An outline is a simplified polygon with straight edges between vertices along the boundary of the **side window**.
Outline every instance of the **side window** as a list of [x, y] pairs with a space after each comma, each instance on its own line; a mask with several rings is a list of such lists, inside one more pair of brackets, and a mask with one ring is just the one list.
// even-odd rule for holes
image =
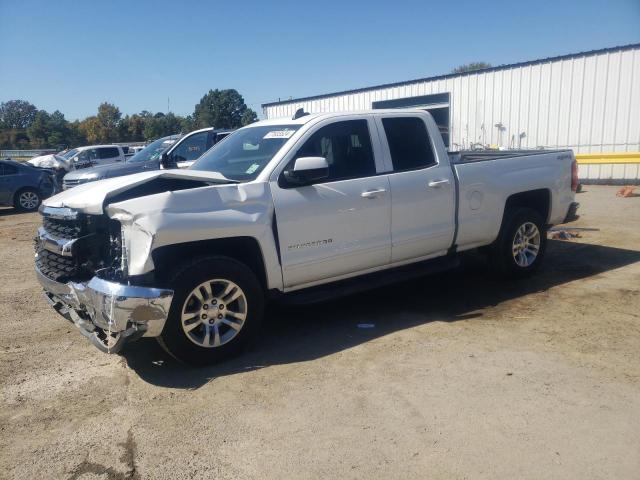
[[225, 133], [218, 133], [215, 138], [214, 144], [218, 143], [229, 135], [229, 133]]
[[422, 119], [414, 117], [399, 117], [395, 118], [383, 118], [382, 121], [389, 147], [394, 171], [404, 171], [424, 168], [436, 164], [436, 162], [426, 127]]
[[107, 148], [102, 148], [98, 149], [99, 158], [101, 159], [105, 159], [114, 158], [119, 156], [119, 151], [117, 148], [113, 147], [109, 147]]
[[95, 160], [98, 159], [98, 150], [96, 149], [89, 149], [81, 152], [78, 156], [78, 160], [82, 162], [87, 161]]
[[326, 158], [329, 168], [329, 177], [322, 183], [348, 179], [372, 176], [376, 174], [375, 163], [367, 121], [363, 119], [336, 122], [321, 128], [313, 134], [297, 152], [294, 160], [287, 166], [286, 170], [293, 169], [296, 158], [317, 156]]
[[209, 132], [203, 132], [192, 135], [179, 144], [172, 153], [174, 163], [175, 162], [180, 162], [196, 160], [198, 158], [206, 151], [207, 139]]

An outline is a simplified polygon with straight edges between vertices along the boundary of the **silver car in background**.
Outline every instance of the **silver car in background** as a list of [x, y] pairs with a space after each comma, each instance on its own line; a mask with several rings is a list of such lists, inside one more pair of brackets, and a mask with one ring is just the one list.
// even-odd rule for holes
[[120, 163], [99, 166], [73, 171], [65, 175], [63, 182], [63, 189], [67, 189], [85, 183], [103, 179], [117, 177], [152, 170], [159, 170], [162, 154], [178, 141], [182, 135], [172, 135], [161, 138], [151, 143], [124, 162]]

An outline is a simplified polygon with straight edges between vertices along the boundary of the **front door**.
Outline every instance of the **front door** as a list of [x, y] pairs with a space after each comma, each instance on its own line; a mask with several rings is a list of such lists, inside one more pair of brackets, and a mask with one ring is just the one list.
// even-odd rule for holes
[[[392, 259], [394, 263], [414, 259], [444, 255], [452, 244], [455, 228], [455, 191], [454, 176], [449, 164], [436, 156], [433, 139], [429, 136], [425, 120], [419, 116], [389, 114], [378, 117], [379, 129], [384, 132], [387, 153], [390, 157], [393, 170], [389, 175], [392, 197]], [[438, 132], [435, 123], [431, 121], [433, 131]]]
[[[390, 218], [391, 199], [387, 175], [377, 175], [379, 170], [376, 165], [368, 121], [364, 118], [330, 123], [318, 128], [306, 138], [277, 180], [271, 183], [275, 207], [284, 283], [286, 289], [350, 274], [386, 264], [390, 261]], [[284, 173], [293, 167], [296, 158], [319, 156], [326, 158], [329, 165], [329, 177], [315, 184], [299, 187], [288, 185]]]

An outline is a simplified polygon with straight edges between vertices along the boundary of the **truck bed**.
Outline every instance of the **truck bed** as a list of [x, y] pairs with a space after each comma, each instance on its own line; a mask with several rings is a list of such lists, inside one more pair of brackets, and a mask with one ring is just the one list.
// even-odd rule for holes
[[511, 195], [527, 191], [543, 196], [548, 203], [548, 213], [545, 221], [549, 224], [559, 224], [565, 217], [574, 196], [569, 188], [571, 181], [571, 167], [574, 157], [572, 150], [512, 150], [510, 151], [465, 151], [450, 153], [450, 160], [458, 185], [458, 208], [457, 213], [458, 229], [456, 242], [460, 250], [472, 248], [493, 242], [499, 231], [506, 202]]

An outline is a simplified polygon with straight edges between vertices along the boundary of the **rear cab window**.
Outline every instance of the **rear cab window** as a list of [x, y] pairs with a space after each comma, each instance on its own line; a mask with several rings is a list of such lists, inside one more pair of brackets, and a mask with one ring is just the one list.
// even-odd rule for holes
[[390, 117], [382, 118], [382, 122], [387, 140], [391, 157], [394, 172], [407, 171], [426, 168], [437, 164], [427, 129], [423, 119], [416, 117], [412, 117], [404, 116], [402, 117]]
[[114, 147], [107, 147], [105, 148], [101, 148], [98, 150], [100, 159], [105, 159], [119, 157], [120, 155], [118, 148]]

